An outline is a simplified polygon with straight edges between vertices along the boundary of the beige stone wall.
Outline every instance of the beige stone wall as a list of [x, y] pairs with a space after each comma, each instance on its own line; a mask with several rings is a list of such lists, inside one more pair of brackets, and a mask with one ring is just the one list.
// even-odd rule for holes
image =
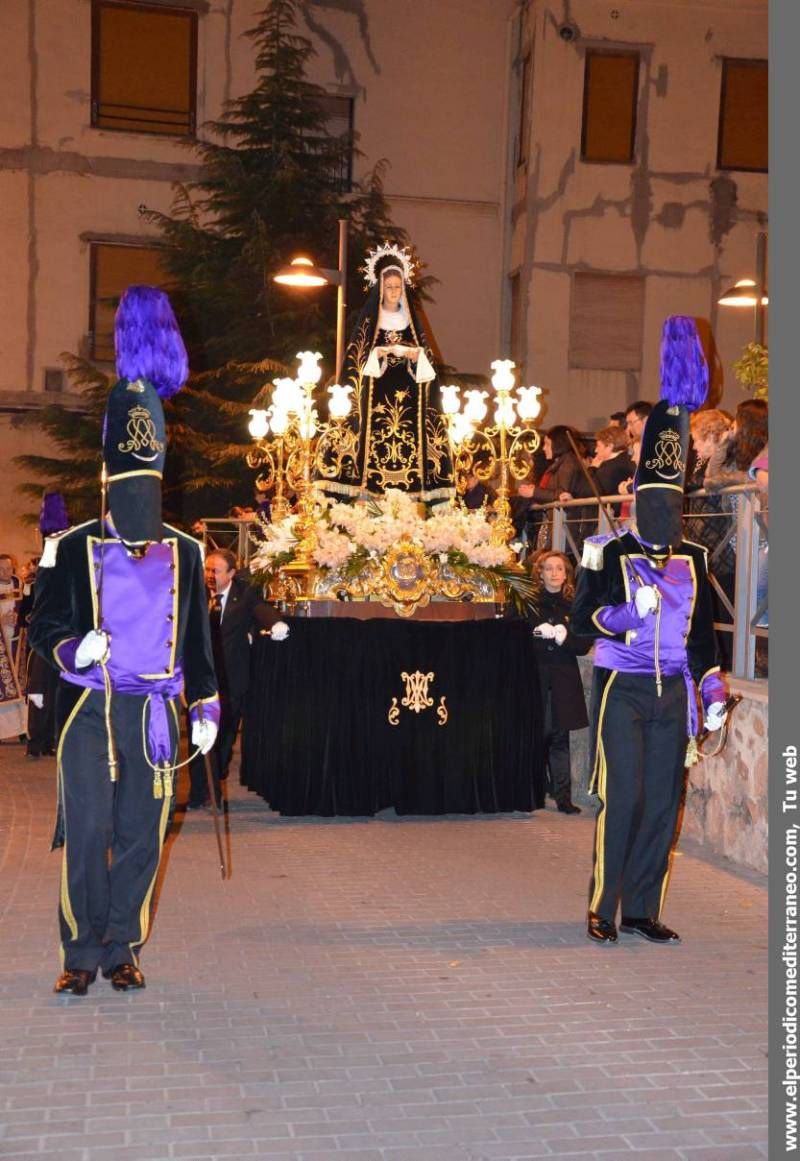
[[[754, 274], [756, 233], [766, 225], [767, 174], [717, 171], [716, 156], [722, 56], [767, 58], [767, 3], [754, 0], [729, 3], [643, 0], [638, 4], [614, 7], [601, 0], [575, 0], [567, 6], [531, 0], [523, 38], [533, 51], [533, 93], [528, 167], [515, 173], [509, 271], [520, 270], [525, 320], [523, 357], [529, 378], [547, 389], [546, 423], [571, 422], [595, 430], [611, 412], [638, 398], [657, 398], [660, 330], [665, 315], [682, 312], [709, 320], [724, 374], [723, 405], [733, 409], [743, 396], [730, 368], [753, 335], [753, 314], [719, 307], [715, 299], [738, 277]], [[571, 278], [576, 270], [643, 275], [646, 279], [641, 371], [631, 372], [572, 369], [568, 358]], [[635, 162], [629, 165], [586, 164], [579, 159], [586, 46], [637, 48], [641, 54]], [[571, 43], [558, 37], [558, 24], [569, 17], [579, 32]]]
[[682, 834], [700, 841], [710, 850], [742, 866], [766, 873], [768, 869], [768, 696], [764, 683], [731, 680], [732, 691], [743, 693], [743, 699], [733, 714], [726, 747], [718, 757], [703, 760], [689, 770], [689, 782]]

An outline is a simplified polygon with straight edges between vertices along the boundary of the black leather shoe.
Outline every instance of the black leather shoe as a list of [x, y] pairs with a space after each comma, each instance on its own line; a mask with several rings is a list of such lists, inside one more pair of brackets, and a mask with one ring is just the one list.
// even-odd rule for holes
[[117, 966], [109, 971], [103, 971], [104, 978], [109, 979], [114, 990], [122, 991], [142, 989], [146, 986], [143, 974], [134, 964], [126, 963]]
[[646, 918], [636, 918], [621, 916], [620, 930], [627, 933], [635, 933], [650, 941], [663, 944], [681, 942], [678, 933], [654, 919]]
[[53, 991], [58, 994], [63, 993], [79, 996], [86, 996], [89, 986], [96, 980], [96, 972], [82, 969], [66, 969], [61, 974], [54, 986]]
[[581, 813], [581, 808], [572, 802], [571, 801], [557, 802], [557, 808], [559, 812], [570, 814], [574, 814]]
[[196, 800], [190, 799], [187, 803], [187, 810], [198, 810], [203, 809], [209, 805], [209, 798], [206, 798], [202, 800]]
[[588, 916], [587, 933], [588, 938], [600, 944], [611, 944], [616, 943], [618, 938], [616, 926], [613, 921], [606, 920], [590, 912]]

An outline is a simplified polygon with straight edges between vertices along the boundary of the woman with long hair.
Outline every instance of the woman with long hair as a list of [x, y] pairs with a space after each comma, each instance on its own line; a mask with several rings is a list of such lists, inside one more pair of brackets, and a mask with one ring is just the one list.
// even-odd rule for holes
[[576, 657], [586, 654], [591, 647], [591, 641], [574, 637], [569, 630], [572, 602], [575, 592], [575, 571], [571, 561], [563, 552], [545, 550], [532, 559], [531, 574], [534, 590], [533, 603], [535, 610], [534, 644], [543, 708], [549, 791], [561, 813], [580, 813], [580, 808], [573, 803], [570, 755], [570, 731], [587, 727], [588, 719], [582, 681]]

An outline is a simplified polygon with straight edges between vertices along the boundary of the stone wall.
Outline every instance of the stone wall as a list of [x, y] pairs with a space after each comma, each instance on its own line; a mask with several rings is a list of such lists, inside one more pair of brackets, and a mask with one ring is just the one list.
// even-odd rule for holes
[[[747, 681], [730, 678], [731, 691], [743, 694], [743, 700], [734, 712], [725, 749], [720, 755], [703, 759], [690, 769], [682, 834], [699, 842], [711, 852], [725, 857], [737, 864], [763, 873], [767, 872], [768, 822], [768, 690], [766, 681]], [[588, 794], [589, 768], [588, 729], [571, 734], [572, 767], [576, 801], [590, 808], [597, 806], [597, 797]], [[589, 658], [580, 659], [588, 705], [591, 686], [591, 662]], [[713, 752], [712, 737], [706, 747]]]
[[744, 696], [734, 713], [725, 750], [717, 757], [704, 759], [689, 771], [689, 783], [683, 827], [683, 834], [702, 842], [708, 849], [746, 867], [766, 873], [768, 868], [767, 842], [768, 836], [768, 694], [765, 682], [730, 679], [731, 690]]

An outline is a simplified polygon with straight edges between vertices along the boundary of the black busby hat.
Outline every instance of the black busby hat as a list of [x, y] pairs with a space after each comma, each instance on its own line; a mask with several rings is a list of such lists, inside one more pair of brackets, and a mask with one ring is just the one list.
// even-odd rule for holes
[[162, 401], [180, 389], [188, 374], [187, 355], [169, 299], [161, 289], [147, 286], [130, 286], [122, 297], [115, 319], [115, 342], [119, 380], [110, 392], [103, 432], [103, 456], [108, 486], [108, 502], [114, 526], [122, 539], [131, 543], [160, 539], [162, 532], [161, 507], [161, 486], [166, 454], [166, 426]]
[[689, 413], [704, 403], [708, 389], [708, 368], [694, 319], [683, 316], [670, 316], [665, 321], [662, 333], [661, 360], [661, 398], [648, 416], [643, 432], [635, 483], [637, 529], [642, 539], [651, 545], [677, 547], [682, 539], [682, 516], [687, 457], [689, 448]]
[[122, 539], [134, 542], [157, 539], [161, 537], [161, 487], [166, 451], [166, 427], [162, 402], [149, 380], [139, 379], [131, 381], [122, 379], [115, 384], [110, 394], [106, 412], [103, 449], [110, 508], [114, 524]]

